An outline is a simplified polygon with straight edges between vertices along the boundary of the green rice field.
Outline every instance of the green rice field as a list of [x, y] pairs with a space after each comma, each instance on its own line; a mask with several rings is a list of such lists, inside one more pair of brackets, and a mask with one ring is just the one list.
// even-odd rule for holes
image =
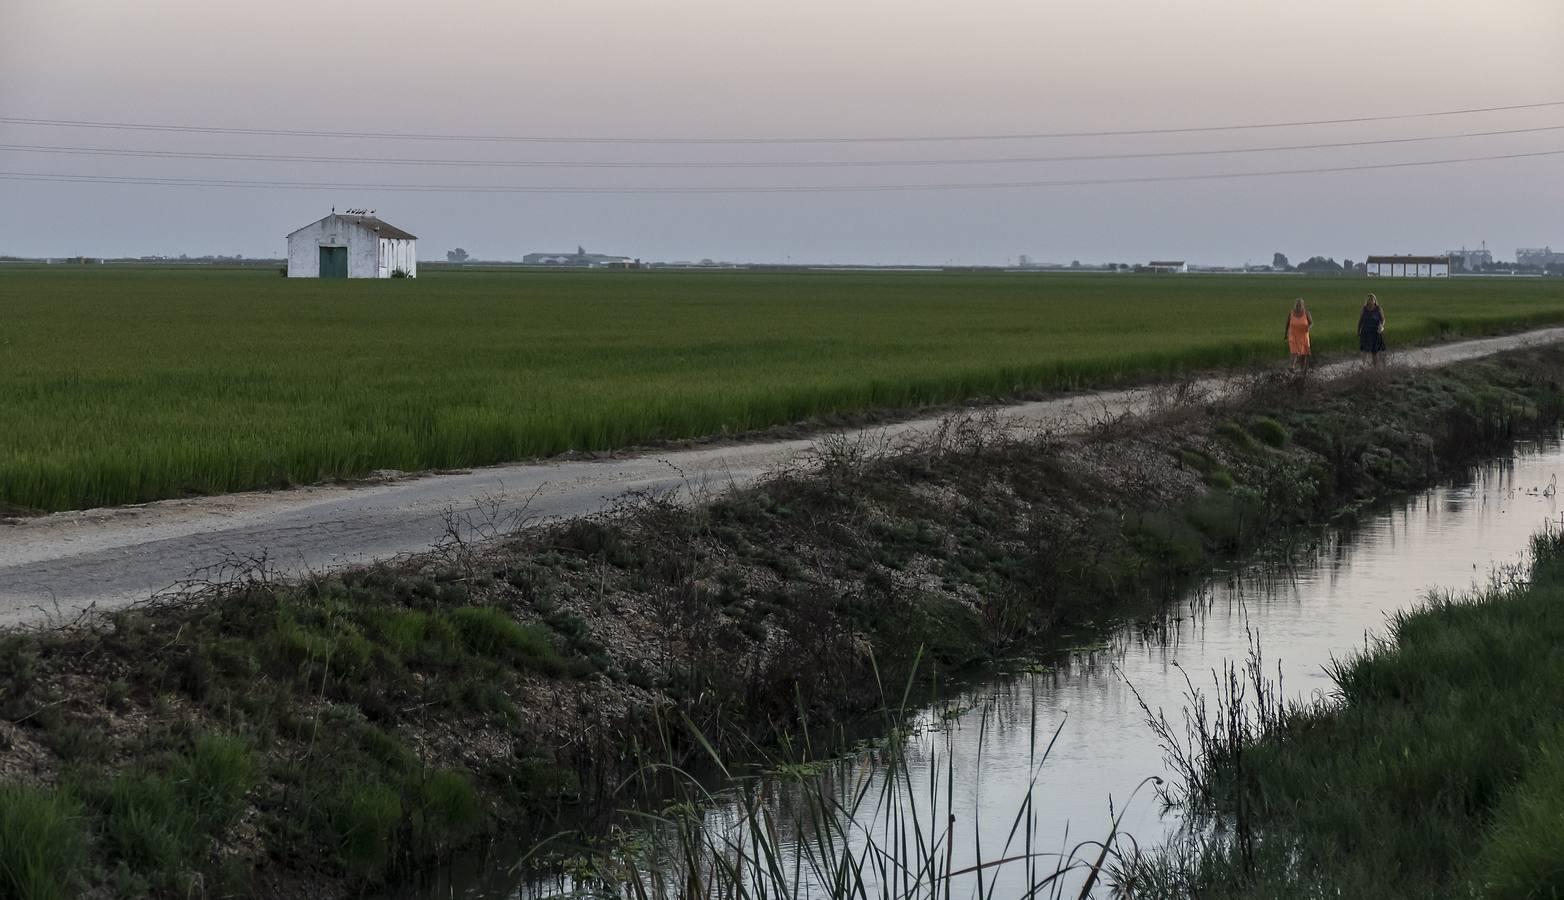
[[1564, 282], [1537, 278], [1402, 281], [1264, 276], [864, 273], [429, 271], [416, 280], [356, 281], [287, 280], [270, 269], [0, 267], [0, 508], [62, 510], [349, 477], [375, 470], [458, 467], [760, 428], [820, 416], [1119, 382], [1209, 367], [1286, 361], [1282, 326], [1293, 296], [1306, 296], [1316, 316], [1316, 350], [1354, 350], [1356, 313], [1365, 289], [1375, 288], [1386, 308], [1391, 349], [1418, 340], [1564, 321]]

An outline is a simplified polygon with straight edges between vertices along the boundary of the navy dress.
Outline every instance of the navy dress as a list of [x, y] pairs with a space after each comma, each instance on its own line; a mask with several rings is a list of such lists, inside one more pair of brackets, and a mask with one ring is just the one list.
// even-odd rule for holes
[[1372, 309], [1366, 308], [1362, 311], [1358, 325], [1361, 352], [1370, 353], [1376, 353], [1385, 351], [1385, 341], [1380, 329], [1384, 319], [1382, 308], [1376, 307]]

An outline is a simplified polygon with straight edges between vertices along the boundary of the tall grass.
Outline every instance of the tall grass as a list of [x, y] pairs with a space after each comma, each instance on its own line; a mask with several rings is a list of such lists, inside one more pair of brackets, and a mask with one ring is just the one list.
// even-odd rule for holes
[[[1115, 818], [1098, 837], [1062, 847], [1040, 845], [1040, 818], [1052, 814], [1038, 781], [1059, 733], [1040, 733], [1031, 725], [1026, 790], [1005, 800], [1008, 806], [983, 820], [1009, 823], [998, 842], [983, 842], [992, 829], [958, 815], [958, 791], [975, 790], [972, 773], [957, 771], [954, 753], [940, 741], [942, 715], [921, 722], [909, 714], [905, 689], [899, 707], [885, 706], [886, 735], [878, 744], [855, 751], [854, 765], [808, 758], [807, 740], [798, 757], [771, 757], [756, 776], [735, 768], [696, 732], [722, 792], [671, 761], [647, 765], [642, 774], [673, 774], [672, 782], [660, 781], [667, 798], [658, 811], [635, 814], [639, 838], [593, 858], [574, 878], [555, 885], [535, 881], [529, 896], [658, 900], [944, 900], [951, 898], [1086, 898], [1103, 885], [1108, 866], [1125, 858]], [[979, 751], [972, 765], [980, 769], [990, 720], [986, 710], [979, 723]]]
[[[1280, 357], [1279, 324], [1295, 294], [1310, 298], [1321, 351], [1350, 349], [1364, 281], [1351, 279], [750, 273], [441, 273], [392, 283], [285, 280], [265, 272], [161, 270], [52, 271], [21, 268], [0, 271], [0, 505], [52, 511], [353, 476], [383, 468], [456, 467], [758, 428], [824, 415], [997, 396]], [[1475, 331], [1564, 319], [1564, 299], [1553, 281], [1489, 280], [1375, 283], [1389, 311], [1394, 345], [1457, 330]]]
[[81, 813], [75, 802], [61, 792], [11, 784], [0, 784], [0, 896], [17, 900], [61, 900], [74, 895], [73, 876], [85, 858], [85, 834], [79, 821]]
[[1182, 801], [1207, 827], [1180, 844], [1132, 861], [1118, 877], [1125, 894], [1138, 897], [1450, 897], [1539, 898], [1564, 896], [1564, 653], [1564, 534], [1551, 530], [1535, 538], [1530, 584], [1510, 578], [1470, 597], [1431, 597], [1422, 608], [1394, 615], [1388, 636], [1328, 668], [1338, 693], [1326, 700], [1284, 705], [1253, 659], [1243, 674], [1230, 669], [1210, 709], [1203, 695], [1192, 694], [1187, 743], [1163, 722], [1157, 723], [1174, 765], [1185, 774]]

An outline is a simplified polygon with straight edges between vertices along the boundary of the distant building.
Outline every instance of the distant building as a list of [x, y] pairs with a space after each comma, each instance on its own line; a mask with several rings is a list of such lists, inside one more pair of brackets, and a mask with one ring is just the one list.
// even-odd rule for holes
[[1549, 266], [1564, 265], [1564, 251], [1553, 251], [1550, 246], [1541, 248], [1524, 248], [1516, 250], [1516, 262], [1519, 267], [1526, 267], [1545, 268]]
[[288, 256], [287, 275], [292, 278], [390, 278], [400, 271], [404, 277], [416, 277], [416, 237], [365, 212], [353, 211], [343, 214], [333, 213], [287, 235]]
[[1493, 264], [1493, 257], [1491, 252], [1484, 246], [1478, 249], [1466, 249], [1452, 250], [1447, 252], [1452, 270], [1457, 270], [1465, 272], [1478, 272]]
[[1184, 273], [1188, 271], [1187, 261], [1152, 260], [1144, 266], [1138, 268], [1142, 271], [1157, 273]]
[[1377, 256], [1369, 255], [1366, 261], [1365, 274], [1370, 277], [1449, 277], [1451, 270], [1451, 261], [1449, 256], [1427, 256], [1405, 255]]
[[529, 265], [571, 266], [577, 267], [600, 268], [612, 267], [619, 268], [631, 268], [637, 261], [629, 257], [587, 252], [579, 245], [574, 253], [565, 252], [559, 253], [530, 253], [523, 256], [522, 263]]

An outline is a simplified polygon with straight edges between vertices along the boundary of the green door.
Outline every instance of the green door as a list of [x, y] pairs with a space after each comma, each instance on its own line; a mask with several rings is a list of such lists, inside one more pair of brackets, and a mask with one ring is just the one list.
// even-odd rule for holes
[[321, 246], [319, 250], [319, 278], [348, 278], [347, 247], [329, 247]]

